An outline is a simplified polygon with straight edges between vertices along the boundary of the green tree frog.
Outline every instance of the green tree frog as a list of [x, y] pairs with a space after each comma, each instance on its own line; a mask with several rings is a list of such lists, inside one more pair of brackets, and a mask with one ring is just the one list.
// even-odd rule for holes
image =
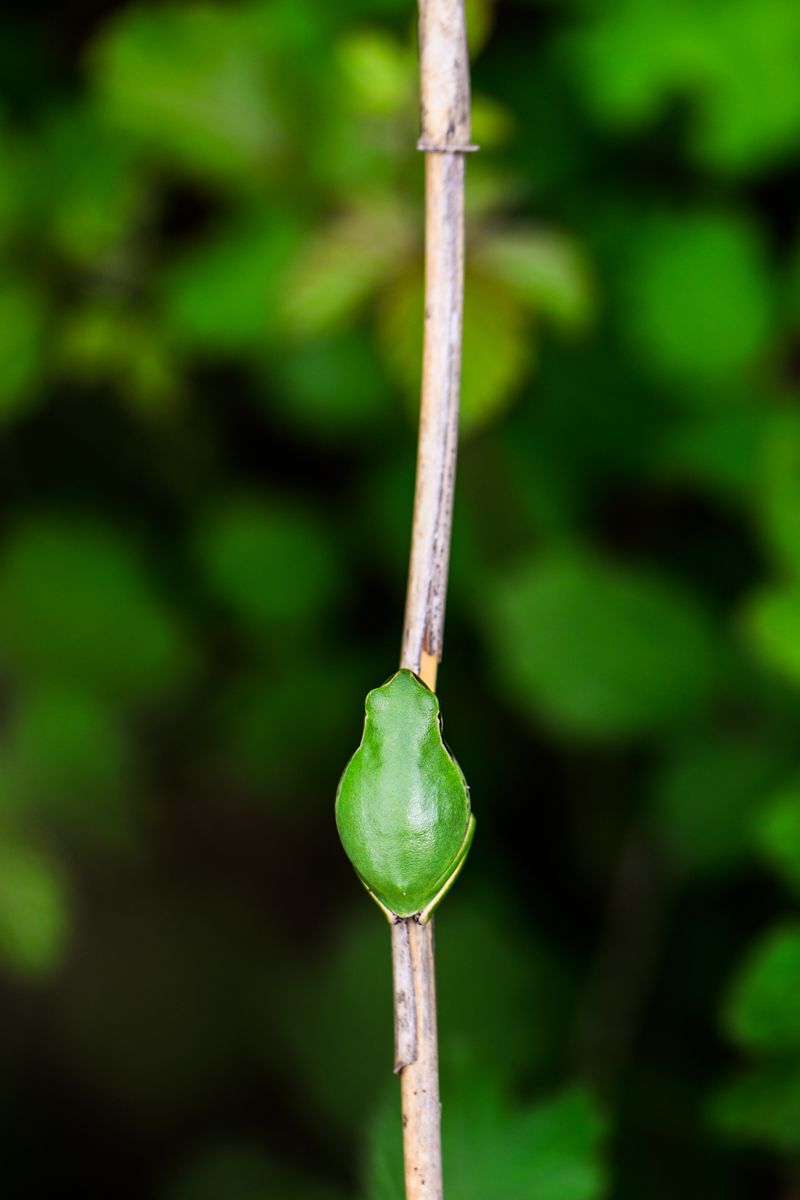
[[344, 770], [336, 795], [336, 821], [342, 844], [360, 879], [390, 920], [412, 917], [424, 922], [450, 887], [464, 863], [475, 827], [467, 784], [459, 766], [443, 741], [438, 697], [409, 669], [401, 669], [384, 684], [367, 694], [363, 739]]

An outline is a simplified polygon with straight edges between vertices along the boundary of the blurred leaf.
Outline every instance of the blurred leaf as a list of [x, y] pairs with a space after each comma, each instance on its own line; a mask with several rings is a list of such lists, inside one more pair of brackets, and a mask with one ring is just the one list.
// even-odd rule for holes
[[800, 419], [795, 412], [783, 410], [775, 416], [766, 430], [759, 446], [759, 468], [755, 496], [757, 511], [765, 541], [774, 554], [777, 563], [796, 575], [800, 574]]
[[741, 374], [754, 366], [767, 347], [773, 303], [757, 228], [740, 218], [719, 213], [694, 212], [676, 216], [666, 215], [643, 223], [638, 244], [634, 249], [626, 287], [627, 325], [645, 363], [671, 377], [698, 381], [738, 380]]
[[[362, 677], [351, 657], [343, 663], [329, 654], [322, 663], [302, 664], [294, 655], [287, 669], [252, 670], [238, 681], [231, 682], [215, 697], [209, 715], [210, 730], [204, 744], [213, 747], [225, 777], [244, 789], [257, 801], [274, 809], [309, 810], [328, 816], [330, 791], [343, 765], [342, 753], [355, 731]], [[309, 732], [314, 729], [314, 754], [308, 755]], [[344, 701], [354, 695], [355, 703], [352, 712]]]
[[63, 318], [55, 354], [56, 365], [70, 381], [97, 386], [101, 384], [109, 385], [137, 412], [147, 418], [172, 410], [182, 387], [179, 364], [172, 348], [165, 339], [163, 329], [135, 312], [119, 308], [116, 304], [97, 303], [76, 310]]
[[761, 448], [770, 417], [769, 413], [749, 410], [693, 412], [672, 423], [661, 441], [656, 458], [657, 473], [682, 480], [687, 480], [701, 488], [741, 500], [749, 500], [760, 475]]
[[613, 0], [600, 6], [586, 6], [590, 15], [570, 38], [578, 80], [593, 110], [603, 120], [620, 127], [637, 126], [657, 119], [671, 101], [688, 99], [691, 107], [690, 143], [697, 157], [715, 167], [737, 171], [758, 168], [794, 147], [800, 128], [800, 79], [795, 68], [800, 50], [800, 14], [793, 0], [712, 0], [700, 5], [691, 0]]
[[309, 1200], [343, 1200], [343, 1192], [305, 1173], [292, 1169], [269, 1157], [257, 1143], [233, 1142], [213, 1145], [205, 1149], [181, 1169], [175, 1171], [159, 1194], [160, 1200], [223, 1200]]
[[[445, 1190], [463, 1200], [596, 1200], [605, 1192], [606, 1180], [598, 1153], [606, 1124], [588, 1095], [580, 1088], [569, 1089], [554, 1098], [526, 1108], [514, 1108], [496, 1084], [472, 1069], [471, 1076], [463, 1079], [459, 1088], [446, 1088], [442, 1116], [442, 1148]], [[366, 1200], [404, 1200], [399, 1104], [394, 1093], [374, 1123], [365, 1190]]]
[[279, 145], [280, 133], [269, 88], [269, 73], [262, 49], [235, 7], [205, 3], [180, 4], [142, 5], [123, 9], [106, 24], [92, 50], [91, 60], [101, 111], [116, 129], [136, 138], [167, 165], [192, 170], [207, 178], [253, 183], [262, 178]]
[[765, 861], [784, 882], [794, 891], [800, 893], [800, 782], [795, 781], [771, 796], [768, 804], [755, 823], [754, 838], [756, 847]]
[[186, 648], [180, 631], [138, 561], [119, 536], [98, 527], [64, 519], [31, 521], [16, 528], [7, 541], [0, 559], [0, 657], [17, 678], [69, 683], [135, 700], [152, 697], [173, 685], [182, 675], [186, 664]]
[[[491, 97], [473, 94], [471, 106], [472, 139], [483, 150], [490, 150], [511, 142], [516, 131], [513, 116], [505, 106]], [[465, 180], [466, 192], [466, 209], [473, 221], [490, 209], [486, 202], [474, 204], [475, 199], [486, 194], [486, 179], [497, 171], [493, 164], [486, 170], [478, 168], [478, 173], [483, 176], [484, 186], [472, 186], [477, 164], [471, 161], [469, 172]], [[507, 178], [505, 184], [497, 198], [497, 204], [490, 207], [507, 207], [512, 197]]]
[[474, 260], [489, 274], [509, 287], [538, 314], [545, 315], [569, 332], [585, 328], [593, 315], [595, 304], [595, 290], [588, 263], [579, 245], [568, 237], [556, 231], [518, 228], [498, 231], [483, 239], [475, 249]]
[[287, 349], [280, 360], [270, 359], [264, 366], [265, 389], [271, 385], [273, 393], [263, 401], [274, 406], [291, 427], [318, 441], [347, 440], [374, 432], [393, 415], [388, 401], [386, 380], [372, 344], [363, 332], [352, 330]]
[[[512, 1082], [540, 1074], [559, 1061], [569, 1035], [576, 1002], [576, 985], [556, 946], [550, 944], [538, 929], [520, 923], [518, 915], [497, 896], [495, 887], [477, 895], [473, 886], [469, 896], [450, 906], [437, 923], [437, 998], [440, 1020], [439, 1040], [441, 1061], [446, 1069], [463, 1055], [491, 1060], [494, 1073]], [[476, 961], [484, 965], [480, 971], [475, 970]]]
[[752, 1141], [783, 1153], [796, 1154], [800, 1147], [800, 1063], [793, 1056], [782, 1056], [780, 1060], [751, 1068], [735, 1077], [716, 1092], [712, 1100], [711, 1113], [715, 1123], [722, 1131], [739, 1141]]
[[722, 169], [747, 170], [769, 164], [795, 145], [800, 129], [800, 84], [795, 67], [800, 49], [800, 13], [792, 0], [718, 0], [708, 8], [702, 37], [708, 60], [705, 88], [698, 95], [698, 119], [692, 143], [699, 158]]
[[488, 40], [494, 24], [495, 12], [495, 0], [466, 0], [465, 6], [468, 40], [471, 57], [477, 56]]
[[800, 1006], [796, 1003], [800, 987], [800, 924], [792, 923], [772, 929], [751, 949], [729, 989], [723, 1016], [725, 1028], [745, 1048], [780, 1053], [800, 1050]]
[[255, 629], [272, 630], [301, 627], [323, 614], [337, 592], [338, 566], [334, 547], [329, 543], [325, 526], [309, 512], [275, 504], [266, 499], [241, 497], [225, 500], [206, 514], [196, 533], [197, 551], [211, 589], [241, 622]]
[[0, 842], [0, 959], [9, 970], [24, 977], [41, 977], [56, 967], [64, 955], [69, 928], [67, 893], [59, 867], [39, 849], [4, 836]]
[[410, 45], [404, 45], [384, 31], [360, 29], [346, 35], [337, 45], [337, 57], [350, 100], [363, 112], [383, 116], [412, 110], [416, 88], [416, 57]]
[[[461, 428], [464, 433], [477, 431], [491, 424], [508, 407], [523, 379], [533, 354], [534, 341], [526, 308], [509, 289], [479, 274], [468, 274], [465, 287], [461, 407]], [[387, 363], [415, 406], [419, 403], [421, 372], [424, 300], [421, 270], [404, 274], [382, 296], [378, 314], [378, 335]]]
[[110, 845], [124, 846], [131, 839], [133, 818], [127, 792], [132, 787], [134, 773], [119, 716], [110, 708], [107, 701], [73, 688], [50, 684], [18, 697], [5, 744], [4, 780], [16, 797], [22, 816], [31, 813]]
[[165, 315], [170, 327], [183, 343], [203, 353], [229, 353], [244, 352], [263, 343], [274, 329], [279, 316], [281, 275], [298, 242], [294, 221], [277, 212], [243, 212], [214, 234], [207, 235], [166, 270], [162, 278]]
[[36, 156], [31, 147], [24, 139], [16, 135], [6, 124], [4, 116], [0, 113], [0, 246], [5, 250], [29, 220], [30, 192], [35, 191], [37, 172]]
[[[325, 208], [334, 215], [333, 226], [343, 217], [355, 209], [375, 210], [398, 204], [407, 188], [415, 161], [414, 139], [417, 107], [416, 68], [406, 78], [406, 105], [400, 108], [400, 78], [384, 80], [368, 77], [354, 88], [351, 77], [358, 64], [346, 53], [341, 58], [331, 57], [325, 52], [326, 68], [318, 77], [320, 102], [316, 115], [316, 135], [308, 140], [309, 155], [305, 160], [313, 175], [315, 188], [329, 200]], [[387, 39], [386, 48], [394, 61], [390, 73], [402, 72], [403, 53]], [[378, 33], [376, 46], [366, 34], [366, 46], [358, 46], [360, 54], [365, 48], [370, 55], [382, 53], [383, 39]], [[317, 235], [324, 240], [329, 222], [317, 223]], [[412, 211], [407, 228], [415, 232], [418, 227]], [[301, 136], [305, 139], [306, 123]]]
[[[708, 47], [697, 29], [691, 29], [691, 4], [683, 0], [655, 0], [647, 5], [630, 0], [613, 0], [601, 8], [586, 7], [587, 17], [575, 29], [570, 39], [576, 67], [576, 77], [592, 108], [601, 119], [624, 128], [653, 120], [673, 88], [686, 88], [704, 68]], [[687, 25], [692, 32], [687, 37]]]
[[[264, 975], [264, 1002], [259, 1005], [262, 1027], [259, 1042], [269, 1062], [279, 1061], [287, 1078], [293, 1080], [305, 1107], [316, 1113], [334, 1130], [355, 1132], [362, 1128], [374, 1105], [387, 1071], [391, 1071], [392, 1006], [389, 947], [386, 928], [344, 859], [339, 861], [342, 878], [349, 878], [360, 909], [345, 922], [339, 921], [317, 959], [285, 971], [278, 990], [271, 972]], [[358, 1054], [352, 1053], [352, 1029], [358, 1029]]]
[[44, 298], [30, 284], [4, 279], [0, 281], [0, 329], [2, 333], [0, 340], [0, 425], [15, 418], [30, 405], [46, 367], [46, 343], [45, 339], [47, 312]]
[[145, 179], [126, 141], [114, 136], [86, 111], [62, 110], [49, 122], [42, 136], [44, 161], [36, 179], [39, 189], [37, 200], [43, 211], [47, 234], [58, 251], [78, 263], [91, 263], [108, 252], [141, 221], [149, 202]]
[[348, 15], [358, 18], [365, 16], [373, 17], [377, 14], [383, 16], [401, 13], [406, 16], [407, 12], [405, 0], [345, 0], [342, 10], [349, 10]]
[[489, 598], [488, 633], [504, 688], [526, 709], [564, 732], [590, 737], [615, 737], [641, 733], [694, 710], [708, 696], [714, 649], [704, 614], [693, 598], [674, 585], [636, 569], [580, 558], [542, 558], [521, 563], [498, 579]]
[[[510, 207], [523, 205], [527, 191], [525, 180], [518, 175], [499, 169], [495, 162], [475, 154], [470, 162], [465, 181], [465, 198], [466, 210], [476, 225], [486, 219], [493, 218]], [[488, 135], [492, 141], [504, 142], [509, 134], [508, 115], [504, 109], [502, 119], [495, 105], [482, 115], [488, 117], [489, 128]], [[468, 247], [467, 256], [470, 260], [480, 250], [481, 236], [475, 246]], [[488, 137], [485, 129], [482, 136]]]
[[744, 609], [742, 623], [743, 631], [753, 650], [764, 664], [796, 685], [800, 683], [800, 587], [789, 585], [763, 589], [750, 599]]
[[393, 277], [409, 252], [413, 228], [402, 210], [378, 205], [347, 212], [330, 225], [312, 236], [293, 264], [284, 282], [284, 318], [288, 331], [299, 337], [315, 336], [337, 329], [352, 319], [381, 284]]
[[[562, 528], [592, 527], [593, 514], [610, 484], [624, 489], [642, 476], [657, 457], [665, 433], [674, 418], [659, 390], [642, 378], [633, 363], [609, 350], [607, 338], [599, 332], [592, 340], [566, 347], [545, 341], [532, 403], [522, 407], [514, 424], [509, 423], [506, 440], [519, 464], [520, 481], [525, 490], [548, 488], [551, 493], [550, 503], [558, 509]], [[576, 524], [575, 504], [581, 502], [585, 507], [582, 522]], [[635, 508], [624, 513], [628, 527], [635, 516]]]
[[711, 876], [733, 870], [750, 849], [752, 822], [785, 767], [785, 754], [780, 748], [750, 741], [706, 737], [678, 747], [663, 765], [654, 782], [653, 811], [658, 831], [679, 864], [689, 871]]

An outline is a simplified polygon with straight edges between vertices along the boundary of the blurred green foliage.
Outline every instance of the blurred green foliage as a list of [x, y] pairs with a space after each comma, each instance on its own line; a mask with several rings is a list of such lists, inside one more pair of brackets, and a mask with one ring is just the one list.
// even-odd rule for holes
[[[411, 512], [422, 319], [422, 194], [412, 0], [123, 0], [105, 5], [6, 6], [0, 19], [0, 962], [0, 1191], [169, 1200], [400, 1200], [399, 1117], [392, 1061], [387, 929], [351, 877], [332, 823], [335, 782], [359, 735], [363, 697], [396, 663]], [[800, 8], [790, 0], [468, 0], [478, 155], [470, 156], [462, 433], [446, 652], [440, 687], [447, 732], [470, 781], [480, 829], [469, 867], [437, 921], [446, 1186], [451, 1200], [736, 1200], [794, 1193], [800, 1185], [800, 753], [800, 229], [796, 204], [800, 123]]]
[[[529, 1193], [545, 1200], [586, 1200], [597, 1195], [604, 1184], [596, 1160], [596, 1152], [603, 1130], [592, 1103], [577, 1088], [529, 1108], [510, 1105], [490, 1079], [484, 1079], [472, 1064], [450, 1083], [454, 1100], [443, 1115], [442, 1152], [448, 1163], [452, 1193], [467, 1200], [476, 1200], [487, 1195], [507, 1200]], [[403, 1200], [402, 1163], [395, 1131], [401, 1116], [396, 1089], [391, 1103], [387, 1104], [375, 1130], [368, 1168], [368, 1193], [380, 1200]]]
[[638, 733], [692, 711], [706, 698], [709, 684], [712, 648], [702, 612], [675, 589], [641, 574], [608, 565], [540, 554], [498, 581], [496, 603], [490, 614], [491, 627], [497, 639], [495, 660], [521, 701], [557, 727], [579, 735], [603, 737]]

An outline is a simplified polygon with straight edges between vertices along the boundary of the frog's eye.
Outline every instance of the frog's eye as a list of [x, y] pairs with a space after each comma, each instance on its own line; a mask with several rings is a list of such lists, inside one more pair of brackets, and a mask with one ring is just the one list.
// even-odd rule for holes
[[439, 705], [435, 693], [418, 677], [414, 675], [415, 685], [414, 691], [415, 697], [415, 702], [421, 710], [429, 714], [437, 713]]
[[376, 715], [384, 711], [389, 703], [389, 699], [385, 692], [382, 688], [377, 688], [368, 693], [365, 704], [366, 712], [371, 715]]

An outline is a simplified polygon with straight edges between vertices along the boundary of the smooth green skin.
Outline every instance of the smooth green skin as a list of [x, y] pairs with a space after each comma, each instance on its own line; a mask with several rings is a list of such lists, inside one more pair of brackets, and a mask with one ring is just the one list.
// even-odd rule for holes
[[454, 881], [466, 857], [474, 831], [468, 787], [461, 770], [442, 740], [438, 697], [409, 670], [401, 669], [386, 683], [367, 694], [363, 740], [342, 774], [336, 797], [336, 822], [343, 846], [360, 879], [390, 920], [414, 916], [424, 922]]

